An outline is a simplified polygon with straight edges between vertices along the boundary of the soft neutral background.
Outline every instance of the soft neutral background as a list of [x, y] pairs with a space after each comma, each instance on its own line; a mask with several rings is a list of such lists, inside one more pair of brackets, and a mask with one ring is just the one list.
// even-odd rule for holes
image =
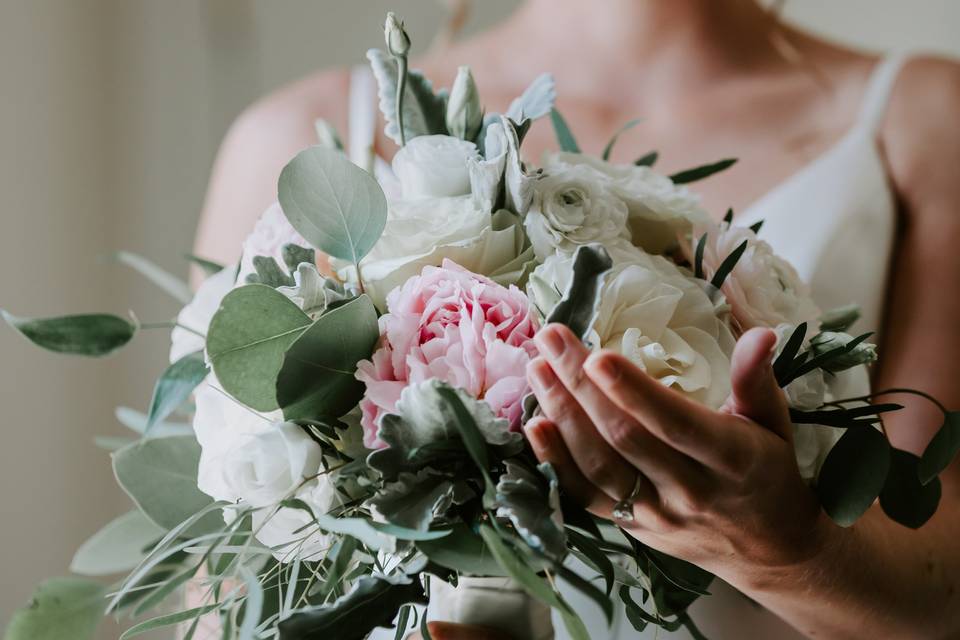
[[[420, 45], [428, 42], [441, 20], [440, 2], [423, 0], [0, 0], [0, 307], [22, 315], [50, 315], [73, 311], [135, 311], [143, 321], [164, 320], [175, 314], [176, 304], [132, 274], [101, 259], [118, 248], [136, 251], [183, 275], [187, 265], [179, 256], [190, 249], [210, 166], [219, 141], [234, 117], [261, 94], [320, 67], [357, 63], [367, 47], [379, 45], [382, 17], [389, 8], [403, 15]], [[115, 405], [145, 408], [154, 379], [164, 367], [167, 335], [162, 331], [145, 332], [128, 351], [104, 361], [77, 360], [40, 352], [0, 326], [0, 595], [0, 628], [42, 578], [66, 573], [73, 549], [104, 522], [126, 510], [128, 503], [113, 481], [107, 454], [91, 444], [94, 434], [122, 434], [112, 415]], [[909, 48], [960, 54], [960, 3], [955, 0], [789, 0], [787, 17], [825, 34], [872, 49]], [[467, 32], [485, 27], [508, 14], [517, 0], [478, 0]], [[104, 637], [116, 637], [116, 629], [104, 628]]]

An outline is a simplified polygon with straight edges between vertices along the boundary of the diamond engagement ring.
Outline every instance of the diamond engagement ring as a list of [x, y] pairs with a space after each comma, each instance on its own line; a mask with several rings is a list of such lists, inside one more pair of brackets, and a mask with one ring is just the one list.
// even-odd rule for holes
[[633, 489], [627, 497], [615, 504], [612, 510], [612, 515], [614, 519], [624, 522], [633, 522], [635, 518], [633, 510], [633, 506], [637, 499], [641, 493], [643, 485], [643, 475], [638, 472], [636, 478]]

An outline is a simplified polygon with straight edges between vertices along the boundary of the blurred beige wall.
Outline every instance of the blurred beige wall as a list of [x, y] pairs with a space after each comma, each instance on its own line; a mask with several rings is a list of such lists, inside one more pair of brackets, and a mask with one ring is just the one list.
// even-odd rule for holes
[[[0, 0], [0, 307], [26, 316], [82, 311], [134, 309], [141, 321], [165, 320], [176, 312], [176, 304], [132, 274], [97, 260], [117, 248], [136, 251], [183, 275], [187, 269], [178, 255], [189, 250], [216, 144], [234, 116], [258, 95], [319, 67], [360, 62], [366, 48], [379, 44], [381, 19], [388, 8], [400, 12], [424, 44], [440, 23], [439, 2], [427, 0]], [[107, 455], [92, 445], [92, 435], [124, 433], [113, 419], [112, 407], [121, 404], [143, 409], [148, 403], [153, 380], [165, 366], [165, 332], [145, 332], [130, 349], [103, 362], [82, 361], [39, 352], [0, 326], [0, 416], [0, 626], [43, 577], [65, 574], [73, 549], [104, 522], [128, 508], [126, 500], [114, 485]], [[787, 17], [831, 36], [871, 48], [918, 48], [960, 54], [960, 1], [947, 0], [789, 0]], [[517, 0], [477, 0], [470, 30], [481, 28], [507, 15]]]

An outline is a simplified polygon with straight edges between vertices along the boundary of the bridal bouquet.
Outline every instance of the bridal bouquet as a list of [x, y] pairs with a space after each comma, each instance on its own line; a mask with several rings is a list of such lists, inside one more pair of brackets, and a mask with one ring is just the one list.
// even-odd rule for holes
[[[654, 170], [655, 152], [627, 165], [607, 162], [615, 137], [598, 158], [583, 153], [557, 110], [552, 77], [542, 75], [502, 114], [484, 113], [469, 69], [462, 67], [449, 94], [407, 67], [408, 34], [391, 14], [386, 27], [387, 51], [369, 51], [388, 134], [399, 146], [391, 175], [376, 180], [368, 169], [351, 164], [329, 126], [318, 126], [321, 142], [292, 158], [279, 179], [279, 203], [266, 212], [244, 244], [240, 263], [224, 267], [196, 259], [210, 274], [173, 322], [171, 363], [157, 382], [147, 414], [122, 409], [117, 416], [138, 433], [137, 439], [106, 439], [116, 477], [136, 508], [110, 523], [79, 549], [71, 569], [80, 576], [128, 575], [110, 585], [83, 576], [48, 580], [8, 627], [8, 640], [89, 638], [103, 613], [139, 619], [122, 638], [174, 624], [190, 639], [212, 624], [217, 638], [364, 639], [374, 628], [395, 626], [397, 639], [418, 628], [428, 635], [421, 603], [434, 615], [456, 617], [441, 601], [477, 578], [498, 578], [502, 587], [556, 610], [574, 639], [591, 635], [559, 589], [560, 583], [589, 597], [610, 620], [617, 599], [634, 627], [694, 628], [686, 608], [706, 590], [712, 576], [695, 566], [660, 553], [566, 499], [549, 464], [538, 464], [522, 435], [521, 425], [538, 410], [525, 380], [525, 365], [538, 354], [532, 338], [548, 322], [566, 323], [590, 348], [616, 350], [663, 384], [714, 409], [730, 394], [730, 356], [737, 336], [751, 327], [771, 327], [781, 336], [774, 370], [792, 408], [799, 466], [836, 522], [848, 526], [877, 499], [889, 517], [915, 528], [932, 516], [939, 498], [938, 475], [960, 446], [958, 414], [945, 411], [945, 426], [921, 458], [892, 448], [878, 425], [881, 414], [900, 406], [834, 397], [832, 381], [838, 373], [877, 359], [867, 335], [847, 335], [857, 309], [819, 310], [796, 272], [763, 241], [760, 228], [712, 222], [685, 185], [732, 164], [727, 161], [668, 176]], [[31, 320], [3, 314], [9, 324], [40, 347], [63, 353], [102, 357], [125, 345], [142, 326], [135, 320], [100, 313]], [[537, 168], [523, 161], [520, 147], [532, 121], [549, 115], [561, 147]], [[186, 287], [142, 258], [123, 253], [121, 258], [176, 295]], [[549, 618], [538, 629], [507, 620], [522, 637], [550, 637]], [[192, 413], [192, 425], [175, 421]]]

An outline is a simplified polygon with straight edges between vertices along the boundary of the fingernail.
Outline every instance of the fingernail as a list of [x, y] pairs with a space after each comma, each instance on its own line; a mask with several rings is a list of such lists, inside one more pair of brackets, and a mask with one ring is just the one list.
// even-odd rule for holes
[[529, 369], [534, 385], [542, 391], [547, 391], [555, 384], [556, 378], [550, 366], [544, 360], [539, 359], [531, 361]]
[[590, 370], [596, 374], [606, 382], [609, 383], [615, 382], [620, 376], [620, 368], [610, 357], [602, 357], [592, 358], [587, 364]]
[[548, 357], [555, 358], [560, 356], [563, 352], [565, 347], [563, 339], [557, 332], [548, 328], [540, 332], [535, 336], [535, 340], [541, 350], [545, 352]]

